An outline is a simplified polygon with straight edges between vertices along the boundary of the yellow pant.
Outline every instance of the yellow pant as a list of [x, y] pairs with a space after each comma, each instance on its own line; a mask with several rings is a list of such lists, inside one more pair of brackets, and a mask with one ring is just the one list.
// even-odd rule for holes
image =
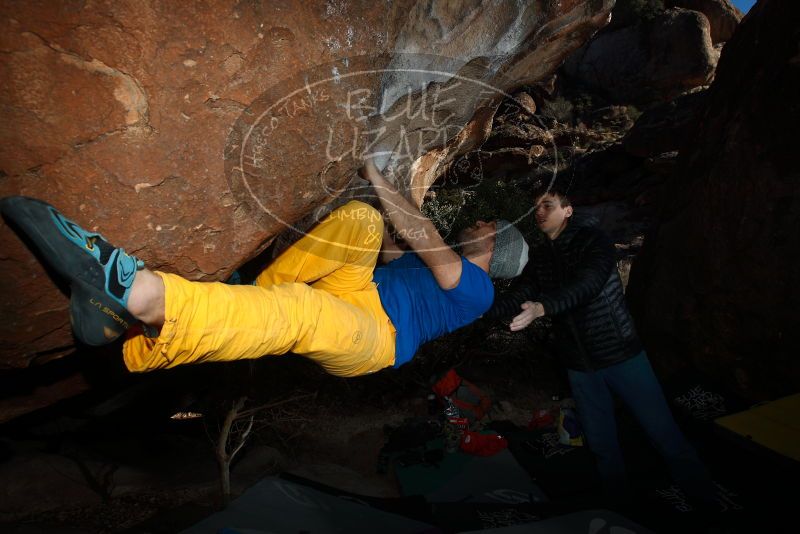
[[380, 214], [366, 203], [352, 201], [333, 212], [322, 222], [282, 254], [258, 276], [254, 286], [234, 286], [221, 283], [190, 282], [177, 275], [157, 272], [165, 284], [165, 321], [158, 338], [150, 338], [132, 330], [123, 346], [124, 361], [130, 371], [143, 371], [172, 367], [186, 363], [235, 360], [282, 354], [291, 351], [316, 361], [329, 373], [339, 376], [356, 376], [377, 371], [394, 363], [395, 345], [395, 330], [384, 310], [372, 278], [381, 243], [383, 224]]

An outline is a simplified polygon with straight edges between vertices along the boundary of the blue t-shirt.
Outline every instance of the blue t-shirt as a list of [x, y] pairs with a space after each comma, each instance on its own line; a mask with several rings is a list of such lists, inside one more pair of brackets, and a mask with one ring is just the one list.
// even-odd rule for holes
[[395, 368], [411, 360], [420, 345], [473, 322], [490, 308], [494, 297], [494, 289], [488, 274], [479, 267], [462, 257], [462, 275], [456, 288], [444, 290], [437, 283], [432, 273], [415, 253], [407, 252], [397, 259], [375, 270], [373, 280], [377, 285], [382, 305], [397, 331], [396, 339]]

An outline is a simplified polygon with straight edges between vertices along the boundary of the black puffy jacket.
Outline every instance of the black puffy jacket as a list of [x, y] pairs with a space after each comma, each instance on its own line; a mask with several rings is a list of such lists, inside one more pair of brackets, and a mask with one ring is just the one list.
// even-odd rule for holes
[[568, 368], [581, 371], [597, 369], [623, 361], [640, 353], [642, 347], [626, 304], [616, 263], [614, 246], [602, 231], [590, 225], [572, 220], [555, 240], [545, 239], [541, 245], [532, 248], [530, 260], [511, 290], [497, 296], [492, 308], [484, 315], [491, 318], [510, 318], [522, 312], [520, 305], [526, 301], [542, 302], [546, 315], [552, 318], [558, 353]]

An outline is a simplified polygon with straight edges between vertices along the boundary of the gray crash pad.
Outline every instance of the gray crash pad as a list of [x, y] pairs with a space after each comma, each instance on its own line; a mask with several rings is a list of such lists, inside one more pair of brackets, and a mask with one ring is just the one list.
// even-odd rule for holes
[[336, 533], [359, 533], [372, 534], [377, 531], [383, 534], [430, 533], [438, 530], [433, 526], [328, 494], [303, 485], [270, 476], [256, 484], [231, 503], [224, 511], [214, 514], [185, 530], [182, 534], [296, 534], [300, 532], [311, 534]]

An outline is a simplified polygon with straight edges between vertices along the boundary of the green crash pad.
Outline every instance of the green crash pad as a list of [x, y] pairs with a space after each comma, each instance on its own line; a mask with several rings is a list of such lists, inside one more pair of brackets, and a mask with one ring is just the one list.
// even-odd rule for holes
[[551, 429], [523, 431], [507, 434], [509, 449], [516, 459], [551, 499], [559, 500], [568, 497], [599, 491], [600, 483], [596, 470], [594, 457], [586, 446], [574, 447], [560, 444], [558, 433]]
[[796, 394], [757, 406], [742, 412], [715, 419], [715, 423], [726, 430], [796, 461], [800, 461], [800, 394]]
[[[461, 452], [445, 453], [439, 456], [439, 460], [433, 463], [418, 463], [406, 465], [399, 461], [394, 461], [395, 471], [403, 495], [423, 495], [430, 503], [447, 502], [518, 503], [548, 501], [547, 497], [515, 459], [507, 448], [493, 455], [484, 457], [472, 455]], [[438, 438], [425, 444], [428, 450], [442, 450], [443, 440]]]

